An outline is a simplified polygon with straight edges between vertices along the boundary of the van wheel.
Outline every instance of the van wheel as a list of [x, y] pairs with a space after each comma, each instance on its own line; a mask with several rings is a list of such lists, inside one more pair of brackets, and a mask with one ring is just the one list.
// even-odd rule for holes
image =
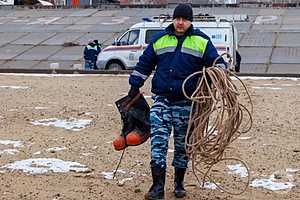
[[113, 71], [119, 71], [123, 69], [122, 67], [123, 66], [118, 63], [112, 63], [108, 65], [107, 69]]

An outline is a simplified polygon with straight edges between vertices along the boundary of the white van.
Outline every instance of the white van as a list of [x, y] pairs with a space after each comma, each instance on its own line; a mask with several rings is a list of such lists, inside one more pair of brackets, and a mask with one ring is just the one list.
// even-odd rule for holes
[[[106, 69], [109, 70], [125, 70], [134, 68], [144, 50], [149, 43], [153, 35], [167, 27], [172, 21], [170, 17], [162, 16], [153, 18], [152, 20], [144, 19], [144, 21], [131, 26], [129, 30], [122, 34], [120, 38], [116, 39], [113, 44], [103, 49], [98, 56], [97, 63], [98, 68], [102, 70]], [[226, 52], [232, 56], [233, 65], [236, 65], [237, 40], [237, 32], [234, 24], [226, 20], [206, 15], [194, 15], [193, 27], [201, 29], [200, 30], [208, 35], [217, 49], [219, 54]]]

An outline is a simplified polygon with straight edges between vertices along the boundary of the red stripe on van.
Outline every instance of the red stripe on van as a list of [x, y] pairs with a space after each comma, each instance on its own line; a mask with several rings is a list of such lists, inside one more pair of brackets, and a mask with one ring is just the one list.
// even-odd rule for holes
[[226, 51], [226, 49], [227, 51], [226, 46], [221, 45], [223, 46], [219, 45], [221, 46], [215, 45], [215, 47], [217, 50]]
[[145, 47], [147, 46], [139, 45], [127, 45], [125, 46], [110, 46], [103, 49], [103, 51], [109, 51], [124, 50], [139, 50], [147, 48]]

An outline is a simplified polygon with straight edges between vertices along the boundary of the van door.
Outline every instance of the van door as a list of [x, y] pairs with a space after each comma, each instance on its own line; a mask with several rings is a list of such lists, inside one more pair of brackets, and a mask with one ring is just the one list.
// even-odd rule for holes
[[[140, 34], [140, 44], [142, 44], [142, 49], [136, 52], [136, 57], [139, 58], [142, 54], [144, 50], [145, 50], [147, 46], [151, 41], [151, 39], [152, 39], [154, 35], [163, 30], [164, 29], [141, 29]], [[138, 60], [137, 58], [135, 65], [138, 61]]]
[[139, 44], [140, 30], [131, 30], [126, 33], [118, 40], [117, 45], [119, 46], [118, 57], [124, 58], [127, 68], [131, 68], [134, 67], [137, 62], [139, 58], [139, 52], [142, 51], [142, 47], [143, 48], [141, 44]]
[[[230, 28], [224, 27], [220, 28], [214, 27], [203, 27], [199, 29], [210, 37], [212, 42], [220, 55], [223, 53], [227, 53], [234, 57], [235, 54], [234, 50], [233, 37], [234, 37], [232, 32]], [[226, 58], [224, 59], [228, 62], [230, 60], [226, 60]]]

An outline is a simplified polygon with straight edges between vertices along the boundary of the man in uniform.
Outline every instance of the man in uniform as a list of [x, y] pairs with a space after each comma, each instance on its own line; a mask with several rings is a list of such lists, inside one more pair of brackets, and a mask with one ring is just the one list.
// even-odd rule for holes
[[96, 65], [97, 57], [101, 50], [100, 46], [97, 39], [93, 41], [89, 41], [85, 48], [84, 49], [85, 68], [87, 70], [89, 70], [98, 69]]
[[[168, 26], [165, 30], [154, 37], [143, 53], [129, 79], [130, 89], [128, 95], [133, 98], [139, 93], [139, 89], [155, 68], [155, 72], [152, 81], [153, 104], [150, 111], [151, 137], [151, 168], [153, 183], [149, 191], [145, 196], [145, 199], [164, 199], [164, 190], [166, 170], [166, 158], [168, 150], [168, 139], [173, 129], [174, 147], [174, 156], [172, 164], [175, 167], [174, 194], [176, 198], [181, 198], [187, 195], [183, 183], [186, 170], [188, 166], [188, 159], [185, 148], [185, 138], [188, 125], [191, 102], [183, 96], [182, 87], [183, 81], [191, 74], [197, 71], [201, 71], [204, 66], [208, 67], [212, 66], [213, 61], [219, 56], [209, 37], [198, 29], [194, 29], [192, 24], [193, 18], [193, 14], [192, 7], [187, 4], [179, 4], [175, 9], [173, 15], [173, 23]], [[198, 78], [193, 78], [186, 83], [186, 91], [190, 96], [196, 88]], [[222, 59], [220, 62], [226, 65]]]

